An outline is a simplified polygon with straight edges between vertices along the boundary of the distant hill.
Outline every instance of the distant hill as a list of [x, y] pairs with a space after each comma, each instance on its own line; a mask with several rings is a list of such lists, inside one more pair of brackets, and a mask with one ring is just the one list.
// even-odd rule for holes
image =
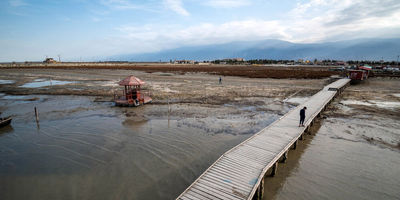
[[400, 55], [400, 38], [390, 39], [362, 39], [334, 42], [305, 44], [299, 43], [294, 43], [278, 40], [270, 40], [243, 42], [233, 42], [225, 44], [221, 44], [200, 46], [189, 46], [152, 53], [124, 55], [118, 55], [110, 57], [111, 60], [140, 61], [155, 61], [184, 60], [210, 60], [241, 57], [247, 60], [252, 59], [286, 59], [290, 60], [305, 59], [317, 59], [354, 60], [383, 60], [397, 60], [397, 55]]

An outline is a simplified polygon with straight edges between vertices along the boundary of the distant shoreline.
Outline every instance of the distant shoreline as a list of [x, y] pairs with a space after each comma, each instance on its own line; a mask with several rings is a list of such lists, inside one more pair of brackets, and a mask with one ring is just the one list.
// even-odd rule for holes
[[152, 63], [116, 63], [84, 62], [86, 63], [78, 62], [66, 62], [64, 63], [30, 63], [0, 64], [0, 69], [62, 69], [66, 70], [71, 69], [104, 69], [127, 70], [135, 70], [144, 71], [149, 73], [160, 72], [185, 73], [205, 73], [224, 76], [240, 76], [252, 78], [304, 78], [308, 79], [323, 78], [329, 77], [333, 75], [340, 75], [344, 72], [330, 71], [329, 69], [338, 67], [336, 66], [304, 65], [297, 66], [297, 65], [233, 65], [211, 64], [207, 65], [189, 64]]

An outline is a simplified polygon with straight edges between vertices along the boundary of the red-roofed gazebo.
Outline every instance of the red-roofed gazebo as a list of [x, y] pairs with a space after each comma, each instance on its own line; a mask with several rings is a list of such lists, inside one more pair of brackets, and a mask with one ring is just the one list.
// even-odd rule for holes
[[121, 96], [114, 94], [114, 100], [116, 105], [119, 106], [138, 106], [142, 104], [150, 103], [153, 100], [149, 96], [145, 94], [147, 92], [142, 92], [141, 90], [141, 86], [145, 84], [145, 82], [136, 77], [131, 75], [120, 81], [117, 83], [121, 86], [124, 86], [123, 95]]
[[137, 86], [144, 85], [145, 83], [145, 82], [136, 77], [132, 75], [130, 76], [129, 76], [119, 82], [119, 85], [122, 86]]

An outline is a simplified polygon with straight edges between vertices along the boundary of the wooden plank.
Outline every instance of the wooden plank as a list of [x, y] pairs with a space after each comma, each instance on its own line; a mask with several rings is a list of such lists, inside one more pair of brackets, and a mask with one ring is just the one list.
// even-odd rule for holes
[[221, 180], [212, 176], [209, 176], [208, 174], [205, 176], [200, 180], [198, 181], [205, 180], [203, 181], [208, 181], [215, 184], [227, 187], [240, 193], [243, 195], [244, 195], [248, 194], [251, 189], [251, 187], [245, 187], [243, 186], [239, 187], [233, 182], [232, 181], [228, 182]]
[[269, 154], [261, 155], [257, 155], [249, 153], [243, 152], [237, 152], [233, 155], [239, 157], [243, 157], [247, 159], [263, 165], [268, 161], [274, 157], [274, 156]]
[[241, 175], [224, 170], [222, 170], [217, 168], [213, 168], [207, 173], [214, 174], [216, 178], [217, 176], [225, 181], [228, 180], [234, 180], [238, 182], [239, 183], [243, 183], [244, 186], [248, 186], [246, 185], [258, 176], [253, 176]]
[[213, 194], [209, 191], [205, 191], [196, 187], [196, 185], [194, 185], [191, 189], [192, 192], [197, 194], [203, 197], [203, 199], [211, 199], [209, 200], [219, 199], [223, 200], [224, 199], [215, 194]]
[[247, 145], [262, 149], [266, 150], [267, 151], [271, 152], [275, 154], [280, 152], [280, 151], [283, 147], [283, 145], [280, 146], [276, 146], [268, 143], [264, 144], [256, 143], [254, 142], [250, 142], [252, 143], [248, 143]]
[[264, 149], [259, 148], [246, 144], [247, 145], [242, 147], [244, 148], [237, 149], [233, 151], [232, 150], [232, 154], [237, 154], [245, 156], [255, 156], [261, 158], [267, 158], [272, 157], [274, 156], [274, 152], [269, 151]]
[[250, 175], [251, 174], [258, 173], [260, 171], [259, 168], [255, 168], [254, 166], [249, 163], [242, 163], [237, 161], [239, 160], [233, 160], [229, 158], [226, 158], [217, 163], [219, 164], [220, 163], [221, 165], [232, 166], [238, 169], [246, 169]]
[[190, 198], [190, 195], [186, 194], [184, 197], [180, 197], [179, 200], [197, 200], [194, 198]]
[[251, 177], [243, 175], [241, 176], [237, 176], [230, 174], [226, 174], [226, 171], [221, 171], [218, 169], [213, 169], [213, 171], [211, 171], [208, 173], [206, 174], [212, 175], [212, 176], [225, 182], [233, 182], [237, 184], [237, 188], [242, 188], [253, 187], [254, 183], [253, 182], [258, 178], [255, 176], [251, 176]]
[[[287, 137], [276, 135], [278, 136], [272, 136], [269, 134], [265, 134], [267, 135], [263, 135], [263, 137], [256, 138], [259, 140], [253, 140], [246, 143], [247, 144], [251, 143], [254, 144], [267, 144], [271, 146], [275, 146], [280, 148], [282, 146], [282, 142], [286, 141], [290, 138], [285, 138]], [[299, 131], [301, 130], [297, 130], [297, 133], [301, 132]], [[292, 136], [291, 138], [293, 138]]]
[[237, 160], [238, 162], [247, 163], [250, 165], [259, 169], [262, 168], [263, 165], [256, 162], [245, 157], [237, 155], [231, 154], [227, 155], [225, 155], [226, 157]]
[[199, 180], [198, 184], [197, 186], [201, 187], [209, 191], [211, 191], [218, 194], [225, 199], [234, 200], [238, 200], [243, 199], [243, 197], [237, 196], [238, 195], [233, 193], [231, 188], [223, 187], [219, 185], [209, 182], [203, 180]]
[[235, 185], [235, 187], [240, 189], [243, 190], [251, 190], [252, 186], [248, 184], [243, 182], [243, 180], [239, 181], [232, 179], [228, 177], [221, 177], [215, 174], [211, 173], [207, 173], [204, 177], [204, 179], [211, 179], [220, 182], [230, 184]]
[[184, 197], [180, 197], [179, 199], [186, 200], [192, 200], [203, 199], [205, 198], [194, 193], [186, 193]]
[[257, 175], [257, 173], [256, 171], [252, 171], [248, 170], [248, 168], [240, 166], [228, 164], [226, 163], [218, 162], [214, 167], [228, 170], [239, 173], [243, 173], [249, 175]]
[[255, 155], [251, 155], [249, 156], [244, 154], [238, 153], [234, 153], [236, 154], [229, 155], [238, 159], [241, 159], [245, 162], [250, 162], [254, 164], [258, 164], [260, 166], [264, 166], [266, 164], [266, 160], [265, 160], [260, 157], [256, 157]]
[[239, 161], [228, 157], [224, 157], [224, 159], [220, 159], [223, 161], [235, 163], [235, 164], [244, 166], [250, 169], [251, 170], [259, 171], [259, 168], [257, 168], [249, 163], [247, 163], [239, 162]]

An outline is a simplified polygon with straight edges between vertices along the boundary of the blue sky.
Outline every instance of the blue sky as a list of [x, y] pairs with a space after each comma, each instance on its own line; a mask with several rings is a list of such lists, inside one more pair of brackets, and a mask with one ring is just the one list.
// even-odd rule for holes
[[57, 58], [59, 54], [62, 60], [99, 60], [104, 57], [121, 54], [152, 52], [184, 46], [215, 44], [236, 41], [245, 41], [271, 39], [279, 39], [293, 42], [310, 43], [374, 37], [375, 38], [391, 38], [400, 36], [400, 0], [394, 0], [147, 0], [143, 1], [125, 0], [1, 0], [0, 5], [0, 61], [10, 61], [43, 60], [46, 56]]

